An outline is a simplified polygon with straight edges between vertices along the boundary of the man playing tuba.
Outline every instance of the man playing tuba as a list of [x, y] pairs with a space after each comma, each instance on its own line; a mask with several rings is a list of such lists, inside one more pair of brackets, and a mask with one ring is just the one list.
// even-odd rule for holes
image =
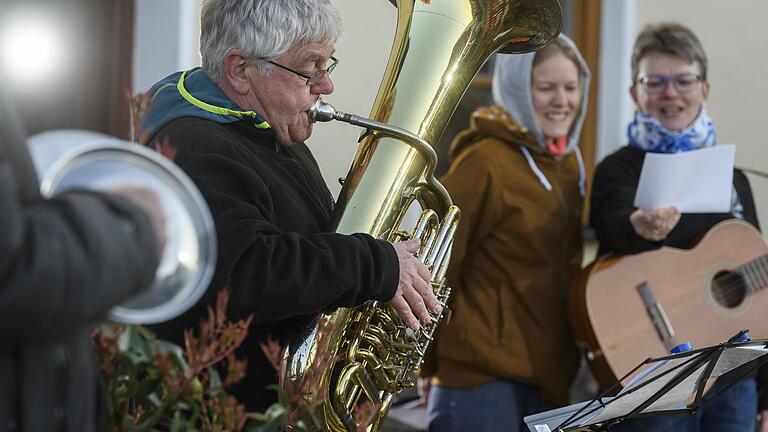
[[249, 358], [245, 379], [232, 388], [232, 393], [251, 410], [263, 410], [277, 398], [267, 386], [276, 382], [276, 374], [258, 346], [270, 336], [284, 342], [306, 326], [318, 312], [359, 305], [373, 299], [391, 303], [408, 326], [415, 330], [441, 308], [431, 289], [429, 270], [412, 255], [419, 246], [418, 240], [392, 244], [365, 234], [343, 235], [326, 231], [334, 202], [309, 148], [303, 142], [313, 133], [307, 110], [323, 94], [331, 94], [334, 88], [329, 75], [339, 61], [332, 54], [342, 26], [337, 12], [328, 0], [207, 0], [202, 4], [201, 39], [202, 67], [172, 74], [152, 87], [154, 102], [144, 124], [150, 146], [166, 140], [173, 147], [176, 163], [193, 179], [205, 197], [214, 216], [219, 244], [219, 257], [213, 283], [201, 301], [183, 316], [156, 328], [160, 336], [181, 343], [184, 329], [195, 326], [221, 287], [231, 292], [229, 315], [235, 320], [253, 313], [254, 320], [242, 350]]

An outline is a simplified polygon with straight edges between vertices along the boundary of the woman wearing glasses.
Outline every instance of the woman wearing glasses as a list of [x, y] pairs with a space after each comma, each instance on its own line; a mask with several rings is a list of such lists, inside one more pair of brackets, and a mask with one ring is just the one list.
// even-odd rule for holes
[[[664, 245], [681, 248], [691, 247], [698, 238], [719, 222], [727, 219], [738, 218], [758, 226], [752, 194], [746, 177], [740, 170], [734, 170], [732, 198], [730, 212], [715, 214], [682, 214], [674, 207], [655, 209], [637, 209], [633, 204], [645, 153], [678, 153], [716, 145], [716, 131], [705, 105], [710, 88], [707, 78], [707, 57], [699, 40], [691, 30], [679, 24], [660, 24], [646, 27], [637, 37], [631, 63], [634, 82], [629, 91], [636, 105], [635, 117], [627, 129], [629, 144], [605, 158], [596, 169], [591, 198], [591, 224], [594, 228], [599, 242], [599, 253], [614, 252], [621, 254], [629, 254], [658, 248]], [[737, 384], [692, 416], [647, 418], [620, 424], [612, 430], [739, 431], [753, 431], [756, 408], [756, 385], [754, 377]]]

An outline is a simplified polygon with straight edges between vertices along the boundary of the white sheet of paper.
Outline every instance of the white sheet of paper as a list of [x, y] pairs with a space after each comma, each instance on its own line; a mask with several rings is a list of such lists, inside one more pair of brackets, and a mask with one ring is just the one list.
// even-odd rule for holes
[[641, 173], [634, 204], [637, 208], [656, 209], [675, 205], [681, 213], [722, 213], [730, 211], [735, 148], [735, 144], [722, 144], [708, 148], [673, 154], [646, 153]]

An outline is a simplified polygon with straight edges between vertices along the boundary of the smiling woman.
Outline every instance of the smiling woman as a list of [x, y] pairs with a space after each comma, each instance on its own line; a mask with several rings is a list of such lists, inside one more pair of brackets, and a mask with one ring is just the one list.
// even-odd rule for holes
[[472, 115], [469, 128], [457, 134], [448, 153], [452, 163], [442, 182], [462, 212], [447, 275], [455, 294], [452, 319], [439, 330], [433, 355], [421, 371], [434, 384], [428, 398], [429, 431], [495, 431], [502, 423], [506, 430], [517, 431], [523, 417], [568, 402], [568, 389], [578, 366], [578, 353], [570, 337], [565, 299], [572, 277], [580, 267], [582, 253], [581, 214], [584, 190], [584, 167], [577, 147], [587, 105], [589, 70], [573, 42], [563, 35], [537, 53], [496, 57], [492, 86], [495, 106], [479, 108]]
[[[635, 118], [627, 128], [628, 144], [606, 157], [597, 167], [593, 183], [591, 206], [591, 222], [599, 242], [599, 253], [631, 254], [654, 250], [662, 247], [689, 248], [715, 224], [728, 219], [741, 219], [759, 228], [750, 184], [743, 172], [733, 169], [730, 210], [722, 213], [681, 214], [675, 207], [645, 209], [635, 208], [634, 199], [645, 156], [648, 152], [670, 154], [706, 148], [716, 145], [717, 137], [714, 124], [705, 105], [709, 92], [707, 56], [697, 35], [684, 25], [673, 23], [650, 24], [637, 35], [631, 63], [633, 76], [630, 92], [636, 106]], [[644, 430], [715, 430], [724, 432], [753, 430], [756, 407], [755, 377], [748, 377], [730, 387], [720, 382], [709, 392], [718, 395], [721, 389], [728, 389], [693, 415], [677, 417], [651, 417], [623, 422], [611, 430], [629, 432]], [[733, 334], [743, 327], [734, 322]]]
[[568, 56], [569, 51], [565, 51], [561, 48], [545, 50], [541, 55], [536, 56], [532, 73], [532, 102], [539, 126], [547, 141], [550, 153], [557, 155], [562, 155], [566, 147], [568, 134], [579, 112], [581, 99], [581, 75], [577, 66], [578, 61]]

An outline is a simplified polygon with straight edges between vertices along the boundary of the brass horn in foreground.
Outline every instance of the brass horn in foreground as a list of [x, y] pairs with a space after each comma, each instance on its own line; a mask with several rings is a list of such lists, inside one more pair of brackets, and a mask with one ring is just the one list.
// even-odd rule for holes
[[84, 189], [104, 191], [126, 187], [139, 187], [151, 190], [158, 196], [165, 216], [165, 246], [152, 284], [141, 292], [112, 308], [108, 315], [110, 321], [127, 324], [153, 324], [173, 319], [195, 304], [207, 289], [214, 272], [216, 256], [216, 240], [213, 219], [206, 203], [196, 186], [182, 170], [161, 154], [145, 147], [91, 131], [73, 130], [47, 131], [29, 138], [27, 144], [41, 183], [42, 196], [50, 197], [71, 189]]
[[[339, 120], [367, 128], [335, 206], [331, 227], [344, 234], [363, 232], [394, 242], [410, 238], [421, 238], [422, 246], [416, 256], [428, 265], [433, 276], [432, 285], [438, 299], [445, 304], [450, 293], [444, 277], [459, 213], [443, 187], [433, 176], [437, 158], [434, 148], [462, 95], [483, 63], [495, 52], [514, 53], [529, 52], [546, 46], [559, 34], [562, 24], [562, 14], [558, 0], [397, 0], [398, 20], [393, 47], [382, 82], [369, 118], [341, 113], [319, 100], [309, 113], [312, 121]], [[321, 317], [301, 335], [287, 344], [281, 378], [283, 387], [303, 388], [301, 404], [314, 409], [325, 431], [358, 431], [355, 415], [363, 408], [374, 408], [367, 431], [379, 430], [395, 396], [402, 389], [413, 385], [413, 372], [420, 365], [440, 317], [433, 317], [433, 322], [415, 333], [406, 328], [395, 311], [387, 305], [369, 302], [359, 307], [339, 310]], [[407, 222], [412, 207], [424, 209], [415, 224]], [[333, 358], [331, 366], [318, 371], [317, 362], [323, 356]], [[300, 386], [310, 375], [315, 386]], [[315, 419], [303, 419], [305, 425], [315, 425]]]

